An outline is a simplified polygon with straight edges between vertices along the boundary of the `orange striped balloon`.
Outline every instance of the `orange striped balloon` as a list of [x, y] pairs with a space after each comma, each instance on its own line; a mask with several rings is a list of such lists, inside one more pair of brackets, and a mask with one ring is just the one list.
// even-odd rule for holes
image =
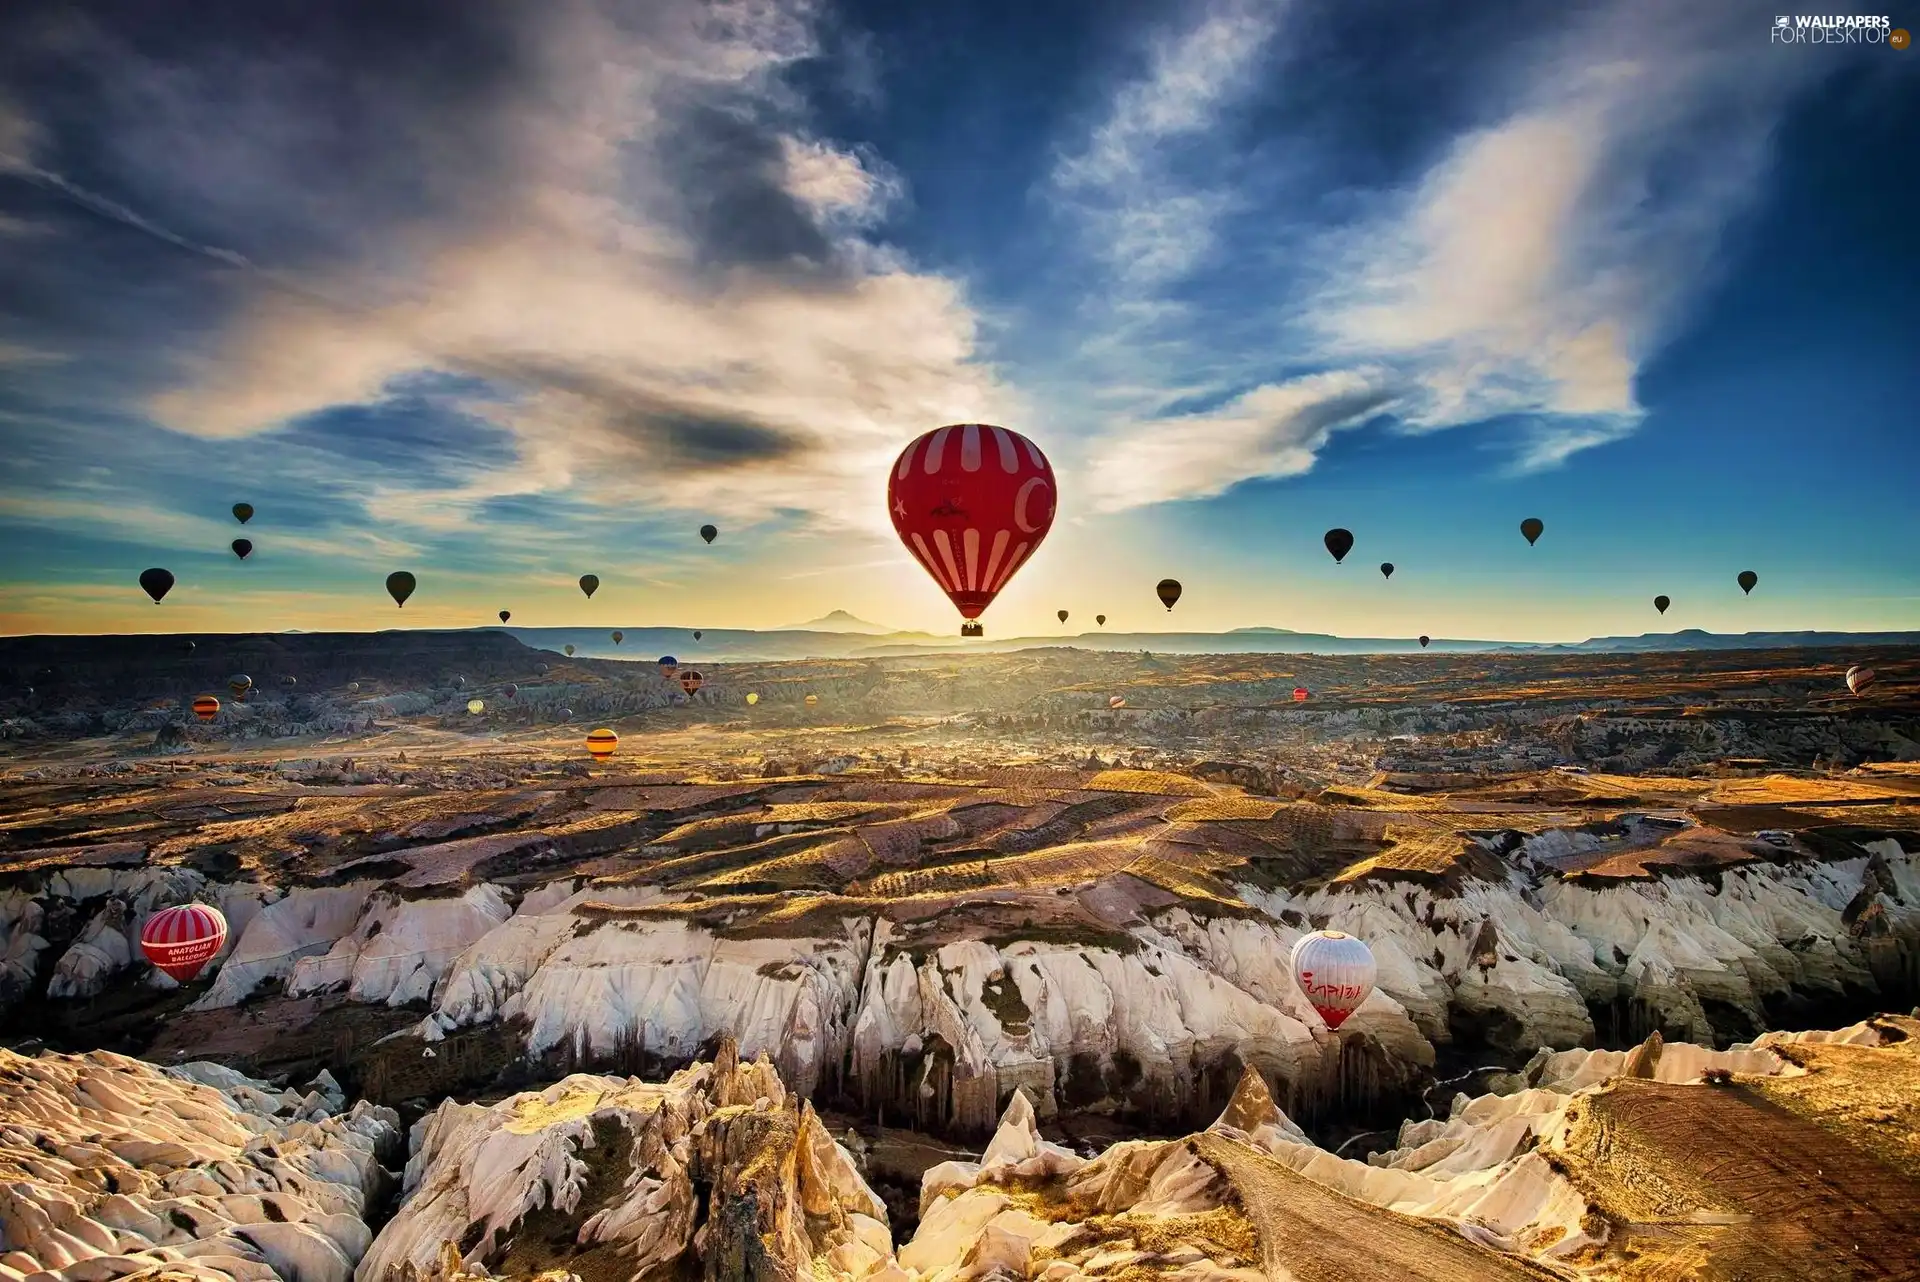
[[589, 752], [597, 760], [604, 760], [612, 756], [618, 745], [618, 737], [611, 729], [601, 728], [593, 731], [587, 736], [586, 745]]
[[217, 715], [221, 706], [217, 697], [208, 694], [197, 697], [193, 702], [192, 709], [197, 718], [203, 722], [211, 722]]
[[164, 909], [148, 919], [141, 929], [141, 949], [147, 960], [181, 984], [190, 982], [221, 949], [227, 939], [227, 922], [219, 910], [205, 904], [193, 903]]

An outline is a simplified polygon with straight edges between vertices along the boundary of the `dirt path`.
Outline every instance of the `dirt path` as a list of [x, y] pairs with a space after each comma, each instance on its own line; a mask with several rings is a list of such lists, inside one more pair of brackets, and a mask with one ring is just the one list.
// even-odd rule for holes
[[1265, 1154], [1217, 1134], [1203, 1134], [1195, 1139], [1197, 1153], [1230, 1180], [1258, 1234], [1268, 1276], [1293, 1282], [1498, 1282], [1509, 1279], [1542, 1279], [1562, 1276], [1540, 1266], [1479, 1247], [1449, 1229], [1356, 1201], [1302, 1176]]

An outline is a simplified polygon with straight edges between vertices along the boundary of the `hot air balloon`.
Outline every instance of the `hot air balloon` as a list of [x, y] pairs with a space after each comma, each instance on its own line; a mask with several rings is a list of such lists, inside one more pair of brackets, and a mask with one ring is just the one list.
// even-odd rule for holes
[[196, 643], [190, 639], [183, 641], [181, 647], [183, 653], [190, 655], [196, 650]]
[[598, 587], [600, 582], [597, 576], [593, 574], [587, 574], [580, 576], [579, 585], [584, 594], [590, 599]]
[[1390, 579], [1394, 571], [1395, 567], [1393, 563], [1387, 562], [1382, 562], [1379, 568], [1384, 577]]
[[597, 760], [605, 760], [613, 754], [618, 745], [618, 737], [611, 729], [602, 728], [592, 731], [585, 740], [589, 753]]
[[621, 644], [624, 638], [624, 632], [616, 630], [611, 633], [612, 642], [617, 645]]
[[478, 715], [484, 712], [485, 708], [483, 700], [475, 698], [468, 701], [467, 705], [467, 709], [470, 714]]
[[717, 536], [718, 531], [716, 527], [710, 524], [701, 526], [699, 531], [700, 535], [707, 544], [711, 544]]
[[1117, 710], [1126, 707], [1126, 701], [1124, 697], [1116, 695], [1109, 698], [1109, 706], [1110, 710]]
[[1170, 611], [1180, 598], [1182, 591], [1182, 586], [1177, 580], [1169, 579], [1163, 579], [1157, 584], [1156, 591], [1158, 597], [1165, 607]]
[[192, 710], [197, 718], [203, 722], [211, 722], [218, 714], [220, 707], [218, 698], [210, 694], [205, 694], [195, 698], [192, 704]]
[[231, 541], [231, 548], [239, 559], [244, 560], [248, 557], [253, 549], [253, 545], [250, 540], [242, 538]]
[[1737, 581], [1744, 594], [1750, 594], [1753, 588], [1758, 583], [1758, 576], [1754, 571], [1744, 570], [1738, 574]]
[[1335, 528], [1327, 531], [1323, 538], [1324, 544], [1337, 563], [1341, 563], [1354, 544], [1354, 538], [1351, 532], [1343, 528]]
[[450, 678], [450, 683], [457, 689], [465, 688], [466, 680], [463, 675], [456, 674]]
[[982, 635], [978, 618], [1045, 538], [1055, 516], [1056, 488], [1051, 466], [1030, 439], [1007, 429], [982, 423], [940, 427], [918, 437], [903, 450], [889, 475], [887, 503], [898, 537], [968, 621], [961, 635]]
[[415, 591], [417, 584], [413, 574], [403, 571], [396, 571], [388, 576], [386, 582], [387, 591], [395, 601], [397, 606], [403, 608], [405, 602]]
[[252, 687], [251, 678], [245, 674], [233, 674], [228, 680], [229, 689], [235, 696], [244, 696]]
[[816, 706], [818, 702], [818, 696], [814, 694], [809, 694], [805, 696], [804, 702], [806, 706], [811, 707]]
[[1107, 617], [1103, 614], [1098, 614], [1096, 617], [1096, 624], [1103, 627]]
[[1057, 612], [1057, 616], [1059, 621], [1064, 624], [1067, 620], [1069, 616], [1069, 611], [1062, 609]]
[[1664, 614], [1671, 603], [1670, 598], [1664, 595], [1655, 596], [1653, 603], [1656, 609], [1659, 613]]
[[361, 688], [360, 683], [356, 681], [349, 683], [347, 688], [350, 693], [358, 693]]
[[570, 708], [562, 707], [557, 712], [558, 717], [562, 720], [570, 720], [574, 713]]
[[297, 684], [297, 678], [290, 674], [284, 675], [281, 679], [281, 684], [288, 689], [294, 688]]
[[511, 618], [511, 612], [507, 610], [502, 610], [498, 612], [498, 617], [501, 623], [505, 624]]
[[701, 631], [695, 630], [692, 635], [694, 640], [698, 641], [702, 638], [703, 634]]
[[1850, 692], [1857, 696], [1872, 685], [1876, 679], [1876, 673], [1868, 668], [1857, 665], [1849, 668], [1845, 675], [1845, 680]]
[[516, 684], [509, 683], [504, 689], [504, 694], [510, 699], [517, 698], [518, 688]]
[[159, 604], [175, 583], [175, 577], [167, 570], [155, 567], [147, 569], [141, 573], [138, 580], [140, 585], [152, 599], [155, 604]]
[[255, 513], [252, 505], [244, 502], [233, 504], [231, 511], [238, 521], [243, 524], [247, 523]]
[[690, 670], [679, 674], [679, 682], [684, 692], [690, 697], [703, 685], [703, 675], [696, 670]]
[[1295, 687], [1292, 692], [1292, 700], [1295, 702], [1303, 702], [1307, 700], [1309, 696], [1309, 691], [1304, 687]]
[[1295, 978], [1305, 996], [1330, 1029], [1337, 1030], [1372, 991], [1377, 969], [1370, 949], [1361, 940], [1338, 931], [1324, 930], [1305, 935], [1292, 948], [1291, 963]]
[[1544, 530], [1544, 523], [1538, 518], [1530, 517], [1523, 520], [1520, 525], [1520, 529], [1530, 546], [1535, 544]]
[[1420, 645], [1423, 649], [1429, 646], [1431, 638], [1426, 635], [1421, 635], [1418, 639]]
[[674, 656], [668, 655], [660, 658], [657, 662], [662, 675], [668, 678], [672, 677], [677, 668], [677, 660]]
[[564, 653], [569, 657], [574, 656], [576, 647], [573, 644], [569, 643], [563, 646]]
[[143, 955], [157, 968], [183, 985], [194, 979], [211, 959], [219, 953], [227, 938], [227, 923], [220, 910], [204, 904], [193, 903], [163, 909], [147, 919], [141, 928], [140, 941]]
[[757, 704], [759, 700], [759, 695], [755, 692], [749, 692], [745, 697], [745, 702], [750, 706]]
[[536, 673], [543, 676], [548, 674], [550, 671], [549, 665], [544, 663], [536, 664]]

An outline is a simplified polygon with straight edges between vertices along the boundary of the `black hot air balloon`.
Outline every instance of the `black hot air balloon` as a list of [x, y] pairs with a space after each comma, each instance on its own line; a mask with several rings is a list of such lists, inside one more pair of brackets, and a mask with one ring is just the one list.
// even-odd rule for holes
[[395, 601], [397, 606], [403, 608], [406, 600], [413, 594], [417, 585], [415, 576], [406, 571], [396, 571], [386, 578], [386, 587], [389, 594]]
[[1170, 612], [1182, 593], [1182, 585], [1176, 580], [1170, 578], [1161, 580], [1156, 587], [1156, 593], [1163, 604]]
[[288, 689], [294, 688], [297, 684], [297, 678], [292, 675], [286, 675], [281, 678], [281, 684]]
[[695, 630], [692, 635], [694, 640], [698, 641], [702, 639], [703, 634], [701, 631]]
[[1098, 614], [1096, 617], [1096, 624], [1103, 627], [1107, 617], [1103, 614]]
[[138, 580], [140, 585], [152, 599], [157, 605], [171, 589], [175, 582], [175, 578], [166, 568], [148, 568], [141, 573]]
[[1428, 647], [1431, 638], [1426, 635], [1421, 635], [1418, 639], [1419, 644], [1423, 649]]
[[1395, 569], [1394, 564], [1389, 562], [1381, 563], [1380, 568], [1383, 577], [1390, 579]]
[[1345, 555], [1353, 548], [1354, 538], [1351, 532], [1343, 528], [1336, 528], [1327, 531], [1323, 539], [1324, 544], [1337, 563], [1343, 562]]
[[243, 538], [234, 540], [231, 545], [233, 551], [239, 559], [243, 560], [247, 558], [253, 549], [253, 544], [248, 540]]
[[1530, 517], [1523, 520], [1520, 525], [1520, 530], [1530, 545], [1535, 544], [1544, 530], [1544, 523], [1538, 518]]
[[600, 581], [596, 575], [586, 574], [579, 579], [579, 585], [584, 594], [590, 599], [599, 586]]
[[711, 524], [701, 526], [699, 531], [700, 535], [706, 543], [711, 544], [717, 536], [717, 528]]
[[233, 505], [231, 512], [241, 524], [247, 523], [254, 514], [254, 509], [251, 504], [241, 502]]
[[621, 644], [624, 638], [624, 632], [616, 630], [611, 633], [611, 640], [617, 645]]
[[1659, 613], [1664, 614], [1671, 603], [1670, 598], [1665, 595], [1659, 595], [1654, 598], [1654, 604], [1656, 609]]
[[1062, 609], [1057, 612], [1057, 616], [1059, 621], [1064, 624], [1067, 620], [1069, 616], [1069, 611]]
[[1753, 588], [1757, 585], [1758, 577], [1754, 571], [1744, 569], [1737, 577], [1737, 581], [1744, 594], [1750, 594]]
[[511, 618], [511, 612], [507, 610], [502, 610], [498, 612], [498, 617], [501, 623], [504, 624]]

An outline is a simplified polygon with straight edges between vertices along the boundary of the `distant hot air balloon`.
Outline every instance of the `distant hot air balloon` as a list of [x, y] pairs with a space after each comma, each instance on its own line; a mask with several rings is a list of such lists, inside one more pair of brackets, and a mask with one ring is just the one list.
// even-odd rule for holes
[[584, 594], [590, 599], [601, 582], [595, 574], [586, 574], [579, 577], [579, 585]]
[[228, 680], [229, 689], [235, 696], [244, 696], [252, 687], [251, 678], [245, 674], [233, 674]]
[[1655, 596], [1653, 603], [1656, 609], [1659, 613], [1664, 614], [1671, 603], [1670, 598], [1664, 595]]
[[684, 692], [690, 697], [697, 692], [703, 683], [703, 675], [696, 670], [689, 670], [679, 674], [679, 682]]
[[181, 648], [183, 653], [190, 655], [196, 650], [196, 643], [190, 639], [186, 639], [181, 644]]
[[1112, 711], [1126, 707], [1126, 698], [1116, 695], [1109, 698], [1109, 707]]
[[195, 698], [192, 704], [192, 709], [196, 717], [203, 722], [210, 722], [215, 719], [220, 709], [220, 703], [216, 696], [205, 694]]
[[361, 684], [357, 681], [349, 683], [347, 688], [350, 693], [358, 693], [361, 688]]
[[544, 663], [536, 664], [536, 673], [543, 676], [548, 674], [550, 671], [549, 665]]
[[1737, 581], [1744, 594], [1750, 594], [1753, 588], [1757, 585], [1758, 577], [1753, 570], [1744, 570], [1738, 574]]
[[167, 570], [155, 567], [147, 569], [141, 573], [138, 580], [140, 585], [152, 599], [155, 604], [159, 604], [175, 583], [175, 577]]
[[1295, 702], [1305, 702], [1309, 697], [1309, 691], [1304, 687], [1295, 687], [1292, 692], [1292, 700]]
[[1530, 517], [1523, 520], [1520, 525], [1520, 530], [1530, 545], [1534, 545], [1544, 530], [1544, 523], [1538, 518]]
[[1098, 614], [1096, 617], [1096, 624], [1103, 627], [1107, 617], [1103, 614]]
[[470, 714], [478, 715], [484, 712], [485, 708], [484, 701], [478, 698], [468, 700], [467, 709]]
[[247, 523], [254, 514], [254, 508], [250, 503], [240, 502], [233, 505], [231, 511], [238, 521], [243, 524]]
[[1182, 595], [1182, 586], [1178, 581], [1170, 578], [1161, 580], [1157, 585], [1156, 589], [1157, 597], [1170, 612]]
[[624, 632], [616, 630], [611, 633], [611, 638], [614, 644], [618, 645], [621, 644], [624, 638]]
[[745, 697], [745, 702], [750, 706], [757, 704], [760, 697], [757, 692], [749, 692]]
[[562, 721], [570, 720], [573, 715], [572, 708], [563, 707], [557, 710], [557, 715]]
[[889, 475], [887, 502], [898, 537], [968, 621], [962, 635], [981, 635], [978, 618], [1045, 538], [1054, 519], [1057, 491], [1051, 466], [1033, 442], [1016, 432], [986, 424], [949, 425], [922, 434], [902, 451]]
[[707, 524], [700, 527], [699, 534], [707, 544], [713, 543], [718, 533], [717, 528], [711, 524]]
[[1426, 635], [1421, 635], [1418, 639], [1420, 645], [1423, 649], [1429, 646], [1431, 638]]
[[698, 641], [702, 639], [703, 634], [701, 631], [695, 630], [692, 635], [694, 640]]
[[672, 677], [677, 668], [677, 658], [671, 655], [661, 656], [657, 662], [662, 675], [668, 678]]
[[504, 687], [504, 693], [510, 700], [517, 697], [518, 685], [510, 683]]
[[231, 541], [231, 548], [239, 559], [244, 560], [250, 555], [253, 549], [253, 545], [250, 540], [242, 538]]
[[816, 706], [818, 702], [818, 696], [815, 694], [809, 694], [805, 696], [804, 702], [806, 706], [811, 707]]
[[502, 610], [498, 612], [498, 617], [501, 623], [505, 624], [511, 618], [511, 612], [508, 610]]
[[281, 684], [288, 689], [294, 688], [297, 684], [297, 678], [290, 674], [281, 677]]
[[1069, 611], [1062, 609], [1057, 612], [1057, 616], [1059, 621], [1064, 624], [1067, 620], [1069, 616]]
[[1337, 1030], [1366, 999], [1374, 987], [1376, 964], [1370, 949], [1361, 940], [1338, 931], [1324, 930], [1305, 935], [1292, 947], [1291, 964], [1297, 984], [1330, 1029]]
[[456, 674], [449, 679], [454, 688], [459, 689], [464, 688], [467, 679], [462, 675]]
[[576, 648], [573, 644], [569, 643], [563, 646], [564, 653], [571, 658], [575, 653]]
[[1350, 551], [1354, 543], [1354, 537], [1351, 532], [1343, 528], [1335, 528], [1327, 531], [1323, 538], [1324, 544], [1337, 563], [1342, 563], [1346, 554]]
[[417, 584], [414, 574], [404, 571], [396, 571], [388, 576], [386, 582], [387, 591], [395, 601], [397, 606], [403, 608], [405, 602], [415, 591]]
[[1379, 566], [1384, 578], [1390, 579], [1395, 569], [1394, 563], [1384, 562]]
[[1876, 673], [1868, 668], [1857, 665], [1849, 668], [1845, 675], [1845, 680], [1850, 692], [1857, 696], [1872, 685], [1876, 679]]
[[618, 745], [618, 737], [611, 729], [602, 728], [592, 731], [586, 738], [586, 746], [590, 754], [597, 760], [605, 760], [613, 754]]
[[143, 956], [157, 968], [181, 984], [191, 982], [221, 949], [227, 938], [227, 922], [219, 910], [208, 905], [193, 903], [163, 909], [147, 919], [141, 929], [140, 940]]

